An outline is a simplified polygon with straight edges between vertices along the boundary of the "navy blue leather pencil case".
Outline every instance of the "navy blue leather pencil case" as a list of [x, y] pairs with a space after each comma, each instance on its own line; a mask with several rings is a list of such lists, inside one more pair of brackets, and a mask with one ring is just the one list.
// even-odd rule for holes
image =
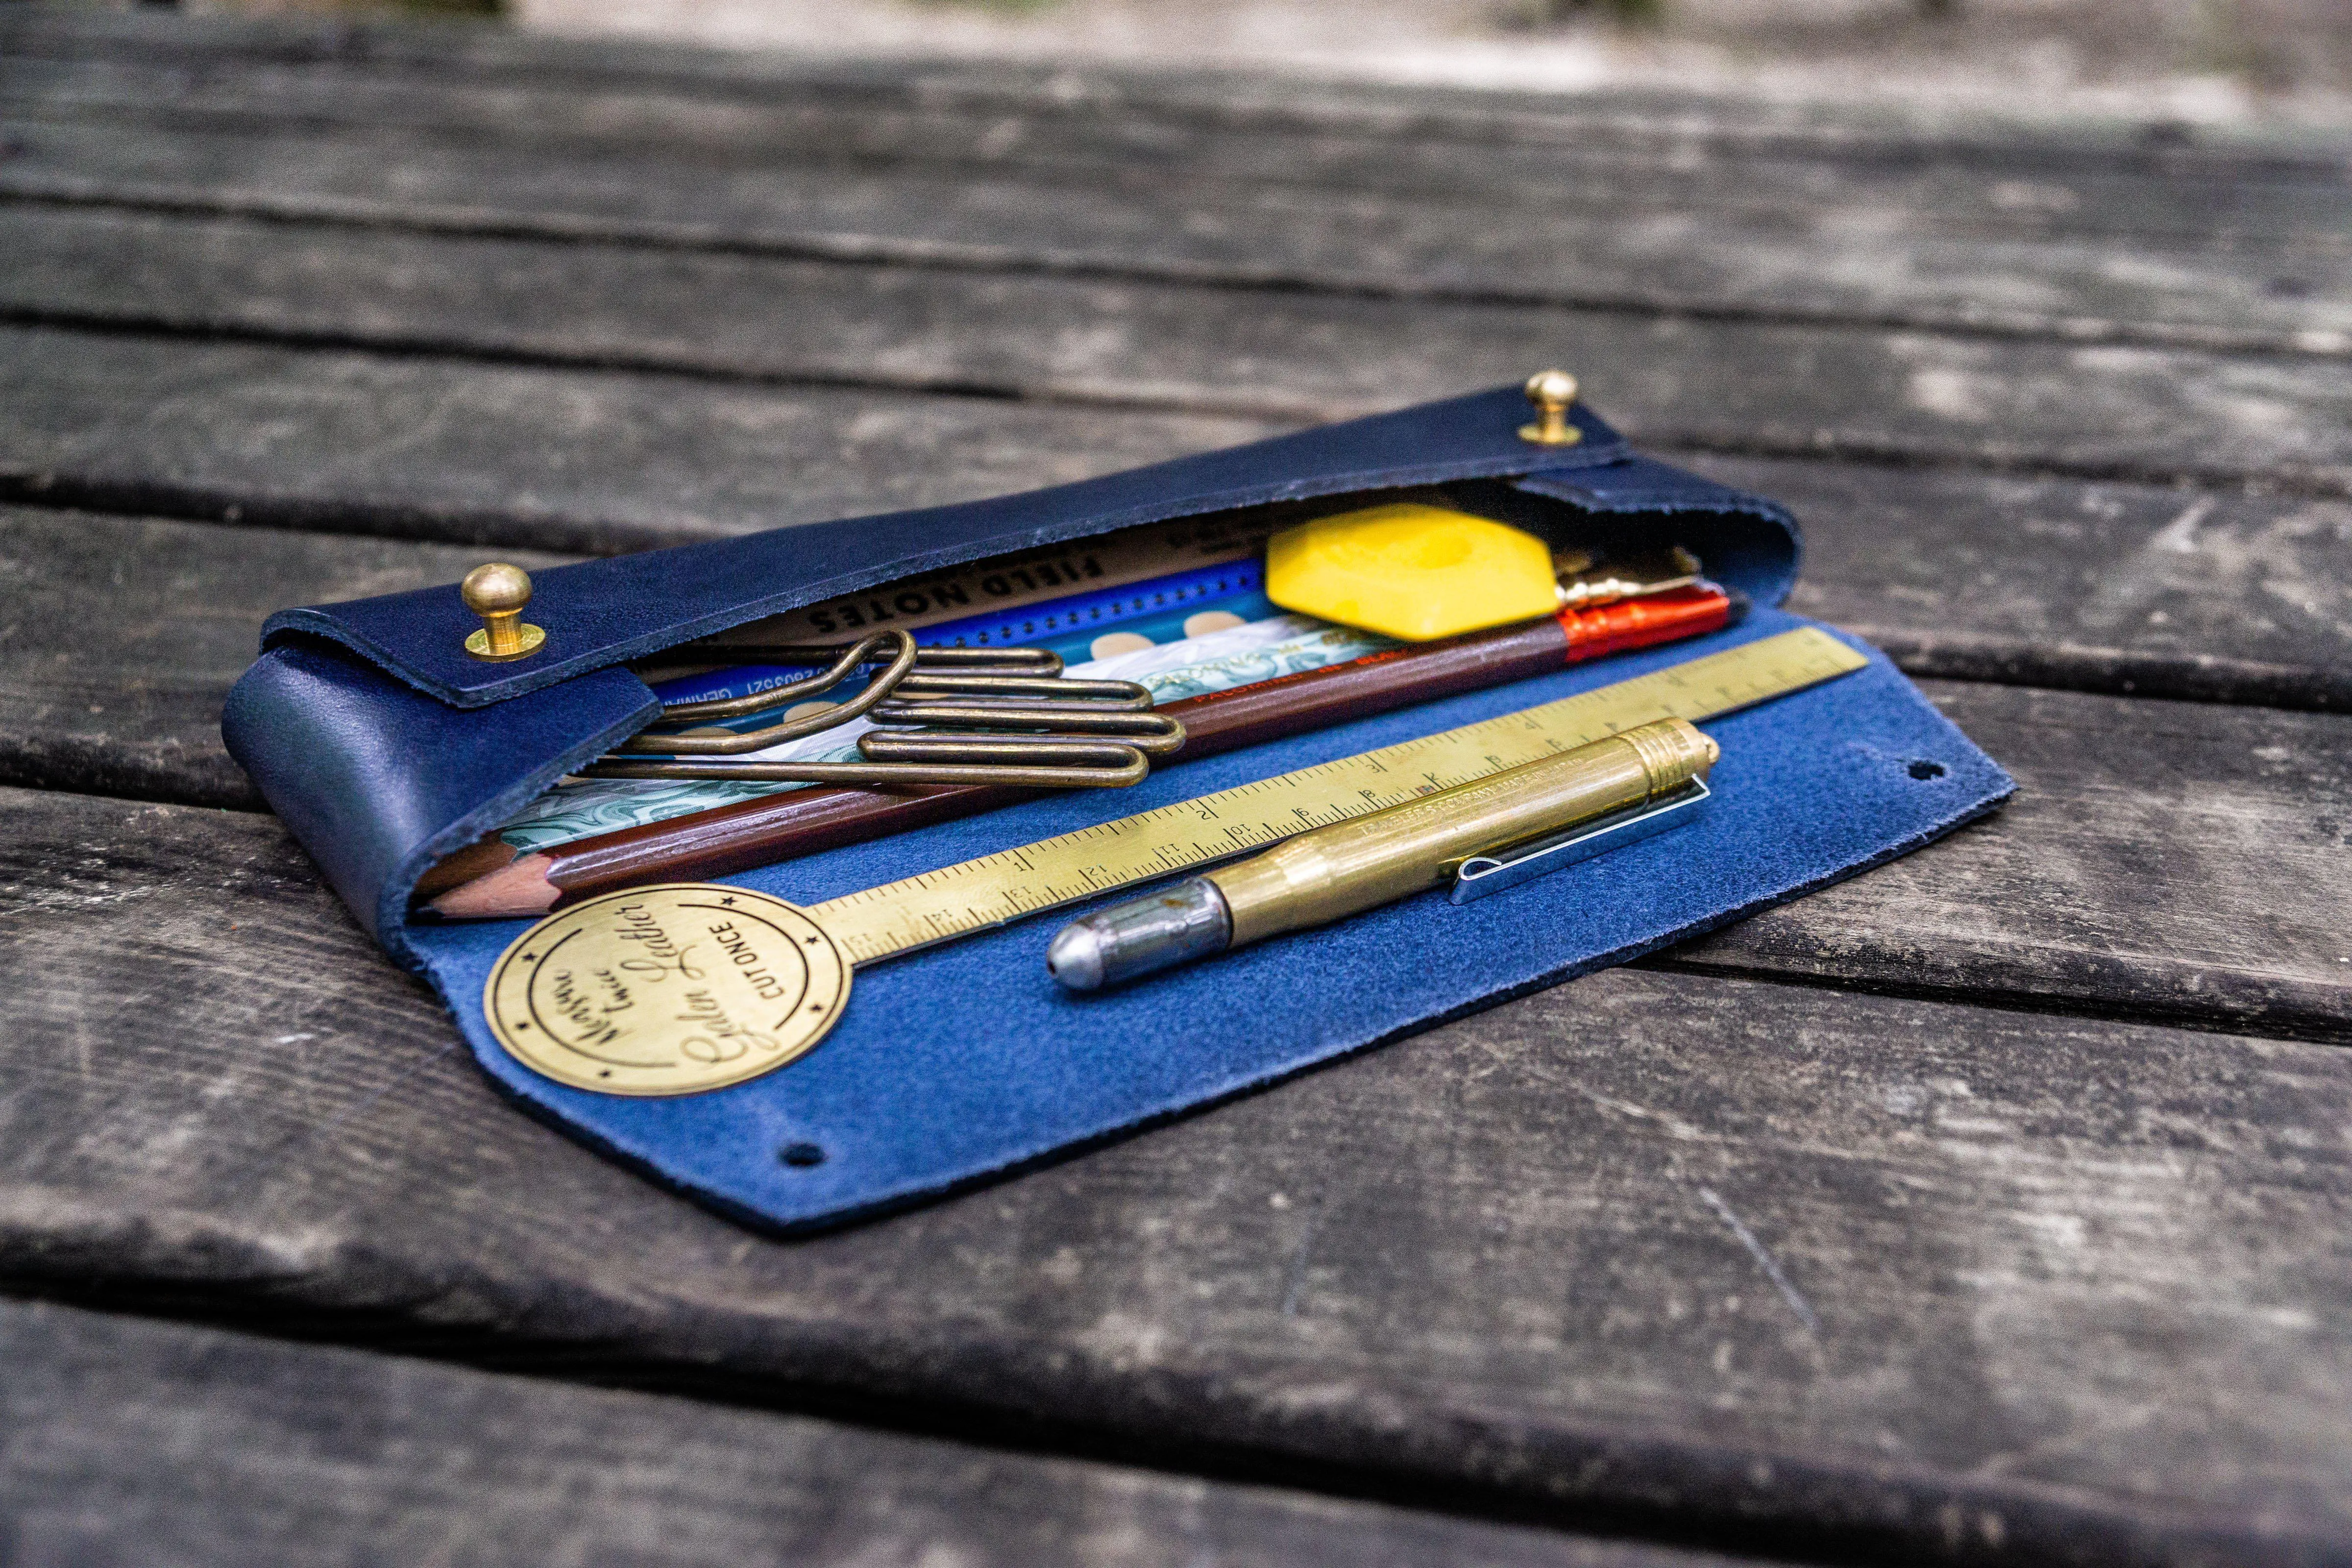
[[1123, 791], [1074, 791], [723, 879], [804, 906], [1119, 816], [1545, 702], [1806, 625], [1778, 608], [1799, 569], [1799, 531], [1783, 509], [1643, 456], [1580, 405], [1576, 445], [1529, 444], [1520, 391], [1507, 387], [1019, 496], [814, 525], [561, 568], [540, 575], [530, 615], [550, 636], [532, 658], [488, 664], [463, 651], [477, 624], [454, 586], [282, 612], [266, 625], [261, 656], [231, 693], [223, 723], [226, 742], [364, 927], [443, 995], [484, 1069], [523, 1106], [656, 1177], [745, 1220], [785, 1230], [834, 1223], [944, 1192], [1248, 1089], [1496, 1000], [1640, 955], [1896, 857], [1998, 805], [2012, 784], [1877, 653], [1859, 673], [1706, 723], [1724, 749], [1703, 821], [1498, 895], [1458, 906], [1433, 893], [1092, 996], [1062, 992], [1041, 962], [1055, 921], [1023, 922], [862, 971], [840, 1025], [805, 1058], [736, 1086], [668, 1099], [622, 1098], [568, 1087], [531, 1071], [498, 1046], [483, 1014], [489, 969], [528, 921], [431, 923], [410, 915], [411, 892], [425, 871], [659, 715], [659, 703], [627, 662], [782, 612], [968, 562], [1175, 520], [1299, 518], [1441, 487], [1489, 514], [1608, 551], [1680, 543], [1756, 606], [1743, 622], [1708, 636], [1192, 762]]

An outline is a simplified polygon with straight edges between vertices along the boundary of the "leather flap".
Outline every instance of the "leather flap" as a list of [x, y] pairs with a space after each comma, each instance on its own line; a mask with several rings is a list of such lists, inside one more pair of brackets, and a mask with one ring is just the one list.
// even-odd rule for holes
[[265, 649], [296, 637], [340, 643], [418, 689], [457, 708], [481, 707], [730, 627], [888, 581], [965, 562], [1145, 523], [1317, 496], [1467, 479], [1591, 469], [1626, 458], [1624, 439], [1580, 404], [1570, 413], [1584, 438], [1575, 445], [1543, 448], [1518, 438], [1528, 407], [1515, 386], [1440, 402], [1054, 488], [975, 502], [808, 525], [554, 569], [538, 575], [528, 618], [550, 633], [542, 651], [513, 663], [485, 663], [463, 652], [464, 637], [478, 625], [452, 586], [280, 612], [264, 626]]

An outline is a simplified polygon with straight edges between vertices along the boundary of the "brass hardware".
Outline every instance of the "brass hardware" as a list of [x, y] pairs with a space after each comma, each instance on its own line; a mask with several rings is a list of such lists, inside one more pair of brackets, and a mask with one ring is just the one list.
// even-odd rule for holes
[[1325, 824], [1255, 857], [1076, 921], [1054, 939], [1048, 969], [1072, 990], [1089, 990], [1292, 930], [1326, 924], [1434, 887], [1497, 848], [1555, 837], [1570, 827], [1646, 807], [1703, 778], [1718, 756], [1717, 744], [1682, 718], [1669, 718], [1350, 819]]
[[796, 906], [737, 886], [671, 883], [607, 894], [549, 916], [515, 939], [495, 966], [483, 992], [485, 1019], [499, 1042], [522, 1065], [571, 1088], [609, 1094], [654, 1097], [698, 1093], [745, 1081], [785, 1065], [817, 1046], [842, 1015], [853, 984], [850, 961], [824, 927]]
[[[870, 786], [991, 784], [1022, 787], [1127, 787], [1148, 776], [1150, 757], [1173, 754], [1186, 739], [1180, 721], [1152, 711], [1150, 691], [1129, 682], [1063, 679], [1059, 658], [1043, 649], [919, 649], [907, 631], [876, 632], [848, 647], [702, 645], [728, 658], [826, 665], [815, 675], [743, 697], [666, 703], [660, 728], [641, 732], [580, 773], [601, 779], [703, 779]], [[746, 754], [827, 731], [860, 716], [884, 725], [925, 727], [875, 731], [858, 737], [859, 762], [762, 761]], [[751, 731], [674, 727], [768, 713], [833, 689], [859, 668], [884, 666], [855, 699]], [[690, 647], [664, 657], [691, 660], [702, 647]]]
[[1034, 746], [1016, 752], [993, 742], [974, 740], [957, 750], [968, 763], [894, 761], [765, 763], [721, 758], [610, 758], [581, 770], [581, 776], [600, 779], [708, 780], [830, 784], [864, 788], [982, 785], [1046, 789], [1087, 787], [1120, 788], [1141, 783], [1150, 773], [1149, 758], [1132, 746], [1065, 742], [1049, 748]]
[[939, 731], [972, 731], [995, 732], [1004, 741], [1105, 739], [1152, 756], [1172, 755], [1181, 749], [1187, 735], [1180, 720], [1167, 714], [1106, 702], [1053, 701], [1014, 705], [1007, 703], [881, 703], [872, 712], [877, 723], [931, 727], [903, 735], [877, 731], [860, 737], [859, 747], [866, 755], [880, 759], [888, 749], [911, 757], [918, 741], [935, 752], [953, 738]]
[[1526, 383], [1525, 395], [1538, 411], [1538, 421], [1521, 426], [1517, 433], [1522, 440], [1542, 446], [1570, 446], [1581, 440], [1581, 431], [1569, 422], [1568, 412], [1578, 394], [1578, 384], [1573, 376], [1557, 368], [1540, 372]]
[[911, 637], [903, 632], [875, 633], [844, 650], [828, 650], [835, 659], [830, 668], [814, 676], [740, 698], [665, 703], [662, 723], [707, 725], [709, 721], [768, 711], [828, 690], [867, 664], [887, 662], [887, 667], [856, 699], [796, 720], [787, 720], [754, 731], [675, 734], [643, 731], [614, 749], [614, 756], [734, 756], [765, 749], [831, 729], [865, 713], [887, 697], [917, 663], [919, 652]]
[[1646, 805], [1706, 774], [1720, 754], [1715, 742], [1681, 718], [1669, 718], [1349, 821], [1332, 824], [1295, 838], [1250, 859], [1207, 873], [1230, 911], [1230, 945], [1237, 947], [1285, 931], [1321, 924], [1437, 886], [1471, 858], [1622, 810]]
[[473, 658], [488, 661], [508, 661], [522, 658], [539, 651], [546, 642], [546, 632], [538, 626], [520, 623], [520, 615], [531, 597], [531, 579], [520, 568], [499, 562], [479, 566], [467, 575], [460, 586], [461, 596], [467, 608], [481, 617], [484, 625], [466, 637], [465, 649]]
[[[649, 685], [722, 668], [750, 664], [829, 667], [840, 658], [844, 649], [836, 645], [710, 641], [682, 646], [630, 665]], [[1013, 674], [1042, 678], [1058, 675], [1065, 667], [1059, 656], [1046, 649], [1027, 647], [961, 648], [922, 647], [917, 660], [922, 670], [936, 671], [969, 668], [992, 676]], [[834, 683], [828, 676], [808, 688]], [[908, 679], [919, 681], [933, 678], [919, 674]]]
[[1652, 596], [1693, 586], [1702, 582], [1700, 560], [1679, 545], [1663, 552], [1645, 553], [1603, 566], [1595, 565], [1589, 557], [1574, 570], [1564, 569], [1559, 578], [1558, 602], [1562, 609], [1593, 608], [1626, 598]]

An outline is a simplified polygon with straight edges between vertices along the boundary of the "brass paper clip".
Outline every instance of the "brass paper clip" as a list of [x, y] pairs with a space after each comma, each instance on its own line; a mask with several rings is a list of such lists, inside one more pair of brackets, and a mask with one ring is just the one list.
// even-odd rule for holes
[[[1150, 710], [1150, 693], [1131, 682], [1065, 680], [1059, 657], [1044, 649], [920, 649], [904, 630], [876, 633], [847, 648], [743, 643], [675, 649], [663, 661], [673, 668], [709, 655], [708, 669], [717, 661], [824, 665], [817, 674], [745, 697], [666, 703], [662, 720], [581, 772], [583, 776], [611, 779], [701, 779], [863, 785], [995, 784], [1026, 787], [1124, 787], [1148, 776], [1150, 757], [1171, 754], [1184, 743], [1181, 722]], [[767, 761], [744, 755], [827, 731], [862, 716], [877, 724], [914, 728], [871, 731], [859, 738], [860, 762]], [[885, 666], [856, 697], [819, 712], [744, 731], [709, 728], [715, 721], [768, 712], [830, 690], [862, 668]]]

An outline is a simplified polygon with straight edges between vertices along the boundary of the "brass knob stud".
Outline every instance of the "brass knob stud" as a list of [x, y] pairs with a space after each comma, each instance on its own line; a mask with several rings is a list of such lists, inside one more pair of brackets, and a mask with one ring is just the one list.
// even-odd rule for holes
[[1572, 445], [1581, 440], [1581, 431], [1570, 422], [1567, 415], [1578, 394], [1578, 383], [1572, 375], [1555, 368], [1538, 373], [1526, 383], [1525, 394], [1538, 414], [1536, 421], [1519, 427], [1519, 437], [1531, 444], [1554, 447]]
[[459, 587], [466, 606], [482, 618], [483, 626], [467, 636], [464, 648], [473, 658], [492, 662], [520, 659], [540, 650], [546, 642], [546, 634], [541, 626], [522, 623], [520, 618], [532, 594], [530, 579], [520, 568], [499, 562], [479, 566], [467, 575]]

